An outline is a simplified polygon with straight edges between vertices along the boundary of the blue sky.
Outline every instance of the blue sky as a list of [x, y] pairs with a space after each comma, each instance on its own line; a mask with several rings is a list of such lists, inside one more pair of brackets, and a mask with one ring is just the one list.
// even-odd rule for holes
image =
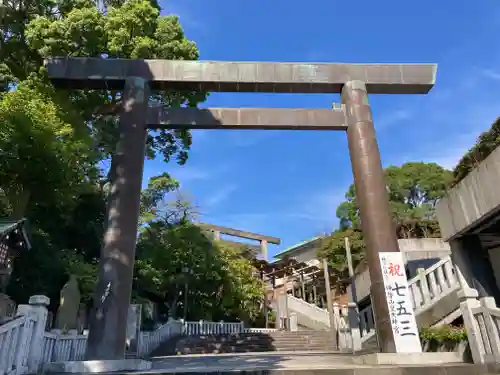
[[[498, 41], [500, 34], [500, 2], [493, 0], [470, 1], [460, 0], [443, 2], [426, 0], [411, 2], [391, 0], [370, 1], [366, 0], [346, 1], [317, 0], [308, 4], [296, 1], [274, 0], [233, 1], [221, 0], [162, 0], [163, 12], [178, 14], [188, 38], [197, 42], [203, 60], [389, 63], [439, 63], [437, 84], [428, 96], [371, 96], [370, 100], [384, 165], [400, 165], [408, 161], [434, 161], [450, 169], [500, 113], [500, 52]], [[189, 160], [185, 166], [166, 164], [159, 160], [146, 162], [145, 180], [166, 171], [181, 181], [183, 195], [194, 202], [200, 212], [202, 221], [275, 236], [282, 239], [282, 246], [270, 246], [270, 254], [334, 228], [337, 224], [335, 211], [352, 179], [345, 134], [341, 132], [269, 131], [195, 131], [193, 145]], [[211, 94], [204, 107], [281, 107], [330, 108], [332, 103], [341, 101], [337, 95], [229, 94]]]

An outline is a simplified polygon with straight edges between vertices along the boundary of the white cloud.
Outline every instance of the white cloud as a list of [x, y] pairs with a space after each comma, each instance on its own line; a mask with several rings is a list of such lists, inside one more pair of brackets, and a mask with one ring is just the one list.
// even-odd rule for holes
[[486, 69], [483, 72], [484, 77], [498, 81], [500, 80], [500, 73], [492, 70]]
[[205, 181], [212, 180], [216, 178], [230, 170], [231, 166], [230, 164], [227, 164], [214, 167], [210, 166], [193, 165], [188, 163], [182, 166], [177, 166], [169, 170], [171, 176], [179, 181], [181, 185], [189, 184], [195, 182], [200, 182]]
[[389, 126], [400, 124], [406, 120], [408, 120], [411, 118], [412, 114], [409, 110], [400, 109], [393, 112], [386, 114], [374, 119], [374, 123], [377, 131], [382, 131], [386, 130]]
[[205, 200], [205, 202], [201, 205], [205, 208], [209, 210], [214, 208], [228, 199], [231, 194], [237, 190], [237, 185], [234, 184], [230, 185], [224, 186], [216, 190], [215, 193], [211, 194], [209, 198]]
[[209, 169], [189, 166], [190, 165], [185, 165], [172, 169], [171, 173], [172, 177], [176, 178], [181, 184], [183, 184], [194, 181], [200, 181], [207, 180], [211, 178], [213, 173]]

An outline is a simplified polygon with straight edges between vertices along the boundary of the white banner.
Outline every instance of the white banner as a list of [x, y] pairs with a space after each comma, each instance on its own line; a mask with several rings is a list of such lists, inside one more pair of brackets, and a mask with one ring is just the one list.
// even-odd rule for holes
[[383, 277], [384, 287], [388, 305], [395, 343], [397, 353], [413, 353], [422, 352], [418, 329], [411, 300], [411, 292], [409, 289], [402, 252], [381, 252], [379, 255]]

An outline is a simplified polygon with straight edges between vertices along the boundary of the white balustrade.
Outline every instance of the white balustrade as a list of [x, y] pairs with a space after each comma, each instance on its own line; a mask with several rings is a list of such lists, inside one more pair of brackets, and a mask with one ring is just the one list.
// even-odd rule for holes
[[74, 361], [83, 360], [85, 355], [88, 335], [79, 335], [75, 333], [69, 332], [66, 334], [60, 333], [44, 332], [43, 351], [43, 363], [51, 362]]
[[488, 297], [478, 298], [478, 294], [476, 290], [468, 288], [464, 288], [460, 295], [461, 299], [460, 308], [463, 318], [466, 330], [470, 349], [474, 363], [483, 364], [496, 364], [500, 363], [500, 309], [496, 305], [493, 297]]
[[0, 326], [0, 375], [8, 374], [11, 375], [21, 375], [29, 370], [29, 356], [31, 345], [31, 336], [34, 327], [37, 323], [36, 317], [25, 315], [16, 318], [7, 323]]
[[138, 356], [146, 355], [158, 348], [160, 344], [169, 338], [181, 335], [183, 331], [184, 324], [182, 322], [174, 320], [166, 323], [160, 326], [153, 331], [141, 331], [139, 335], [138, 342]]
[[[0, 375], [20, 375], [30, 372], [35, 373], [40, 370], [43, 363], [84, 359], [88, 334], [52, 332], [44, 332], [47, 316], [48, 297], [34, 295], [30, 300], [30, 305], [19, 305], [16, 319], [0, 326]], [[203, 320], [195, 322], [171, 321], [162, 325], [153, 331], [141, 331], [138, 338], [138, 354], [142, 356], [149, 354], [168, 338], [178, 336], [233, 334], [248, 332], [269, 333], [277, 330], [266, 328], [245, 328], [243, 323], [213, 322]], [[424, 310], [449, 293], [458, 289], [458, 281], [450, 258], [446, 258], [425, 270], [419, 270], [419, 274], [408, 282], [416, 314]], [[362, 343], [375, 335], [375, 325], [371, 305], [357, 313], [355, 303], [344, 306], [333, 304], [333, 320], [340, 350], [359, 350]], [[478, 335], [485, 338], [491, 327], [497, 327], [497, 335], [491, 340], [483, 340], [479, 357], [491, 356], [500, 359], [500, 337], [498, 333], [498, 325], [500, 321], [500, 309], [491, 305], [491, 301], [483, 301], [482, 304], [470, 305], [469, 312], [469, 321], [473, 321], [477, 328]], [[288, 295], [288, 310], [329, 327], [330, 321], [327, 311], [301, 299]]]
[[[450, 257], [446, 257], [427, 269], [419, 269], [417, 276], [407, 281], [411, 296], [411, 300], [416, 316], [431, 307], [441, 299], [451, 293], [459, 290], [460, 286]], [[370, 304], [359, 312], [361, 342], [365, 342], [376, 335], [375, 325], [372, 307]]]
[[199, 322], [185, 322], [182, 334], [187, 336], [198, 335], [210, 335], [227, 334], [240, 333], [244, 331], [244, 324], [241, 322], [234, 323], [222, 322], [212, 322], [200, 320]]
[[271, 328], [245, 328], [243, 332], [248, 333], [268, 333], [277, 332], [278, 330], [279, 329]]

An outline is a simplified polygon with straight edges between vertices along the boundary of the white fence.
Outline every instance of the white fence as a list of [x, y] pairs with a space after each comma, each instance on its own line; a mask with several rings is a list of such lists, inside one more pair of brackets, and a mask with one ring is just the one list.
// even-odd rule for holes
[[[88, 335], [84, 334], [77, 334], [75, 330], [63, 334], [59, 331], [45, 332], [45, 328], [48, 312], [49, 299], [44, 296], [32, 296], [28, 305], [19, 305], [17, 313], [17, 317], [11, 321], [0, 326], [0, 375], [21, 375], [27, 373], [35, 373], [40, 370], [40, 365], [51, 362], [83, 360], [85, 355]], [[143, 331], [139, 333], [137, 355], [142, 356], [147, 355], [157, 348], [163, 342], [169, 338], [184, 335], [202, 335], [229, 334], [247, 332], [270, 332], [274, 329], [245, 328], [243, 323], [213, 322], [204, 321], [188, 322], [173, 320], [162, 325], [153, 331]]]
[[[0, 326], [0, 375], [21, 375], [27, 373], [36, 373], [44, 363], [84, 359], [88, 335], [79, 335], [75, 333], [45, 332], [49, 300], [46, 296], [32, 296], [28, 305], [19, 305], [16, 318], [9, 322]], [[500, 309], [496, 307], [492, 298], [478, 299], [476, 290], [467, 288], [460, 291], [462, 299], [460, 307], [468, 333], [472, 355], [476, 363], [500, 362]], [[193, 322], [171, 321], [152, 331], [144, 331], [139, 333], [137, 355], [142, 356], [149, 354], [168, 338], [183, 335], [198, 335], [229, 334], [247, 332], [272, 332], [276, 329], [254, 328], [245, 328], [243, 323], [211, 322], [203, 321]], [[458, 278], [448, 257], [408, 281], [412, 292], [412, 300], [416, 313], [423, 311], [444, 296], [459, 288]], [[342, 306], [335, 304], [334, 309], [334, 322], [336, 329], [339, 348], [356, 350], [360, 348], [361, 343], [375, 334], [372, 309], [363, 310], [358, 314], [354, 305]]]
[[33, 328], [37, 323], [37, 319], [35, 317], [24, 315], [26, 316], [21, 316], [1, 326], [0, 327], [0, 374], [17, 374], [26, 372], [29, 367], [28, 358], [29, 360], [31, 339]]
[[67, 334], [44, 332], [42, 363], [76, 360], [83, 360], [85, 353], [87, 341], [87, 335]]
[[496, 305], [493, 297], [488, 297], [478, 298], [478, 294], [476, 290], [465, 287], [460, 294], [461, 299], [460, 308], [466, 329], [470, 348], [474, 363], [486, 364], [493, 363], [500, 363], [500, 309]]

